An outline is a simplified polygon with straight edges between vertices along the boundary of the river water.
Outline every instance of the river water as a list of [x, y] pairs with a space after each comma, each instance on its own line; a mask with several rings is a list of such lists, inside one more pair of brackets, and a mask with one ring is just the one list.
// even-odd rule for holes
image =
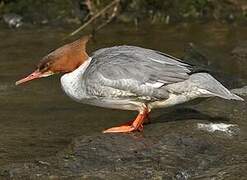
[[[45, 79], [41, 79], [18, 87], [14, 85], [15, 81], [19, 79], [33, 71], [38, 61], [52, 49], [55, 49], [64, 43], [63, 38], [74, 29], [57, 27], [26, 28], [14, 30], [1, 27], [0, 34], [0, 73], [0, 105], [1, 109], [0, 118], [0, 165], [16, 162], [26, 162], [41, 157], [51, 156], [68, 145], [74, 137], [85, 135], [99, 134], [102, 130], [126, 121], [135, 117], [135, 112], [105, 109], [79, 104], [71, 100], [65, 95], [60, 87], [60, 83], [59, 76], [50, 77]], [[209, 55], [212, 59], [209, 65], [232, 77], [242, 79], [247, 79], [246, 68], [241, 63], [235, 62], [228, 58], [232, 49], [239, 43], [247, 38], [247, 27], [234, 26], [213, 23], [209, 24], [193, 24], [167, 25], [143, 25], [137, 28], [133, 25], [117, 24], [108, 26], [96, 34], [94, 41], [89, 43], [88, 50], [89, 53], [99, 48], [123, 44], [136, 45], [158, 50], [172, 55], [178, 57], [184, 56], [185, 50], [189, 43], [193, 43], [197, 46], [210, 50]]]

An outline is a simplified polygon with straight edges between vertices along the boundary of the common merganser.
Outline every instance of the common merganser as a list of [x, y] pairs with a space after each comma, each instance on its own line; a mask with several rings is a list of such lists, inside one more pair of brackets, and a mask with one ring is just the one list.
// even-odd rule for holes
[[43, 58], [38, 65], [36, 70], [28, 76], [16, 82], [16, 85], [35, 79], [45, 77], [59, 73], [65, 73], [61, 78], [62, 87], [67, 95], [76, 101], [87, 104], [108, 108], [139, 111], [139, 113], [136, 119], [120, 126], [111, 128], [102, 132], [106, 133], [125, 132], [130, 132], [143, 129], [143, 124], [151, 110], [155, 108], [163, 108], [186, 102], [199, 97], [210, 97], [215, 96], [226, 99], [243, 100], [242, 98], [232, 93], [213, 77], [209, 74], [204, 72], [193, 72], [193, 66], [184, 62], [177, 58], [158, 51], [134, 46], [126, 46], [126, 45], [100, 49], [94, 52], [90, 58], [86, 52], [86, 44], [89, 40], [89, 36], [85, 36], [80, 39], [71, 43], [65, 45], [55, 50]]

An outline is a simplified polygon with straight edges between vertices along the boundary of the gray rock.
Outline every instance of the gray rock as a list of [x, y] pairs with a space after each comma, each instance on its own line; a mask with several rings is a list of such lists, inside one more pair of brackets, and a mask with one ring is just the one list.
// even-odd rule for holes
[[20, 28], [18, 27], [22, 26], [23, 22], [22, 21], [22, 17], [20, 15], [12, 13], [6, 13], [8, 14], [4, 14], [3, 17], [4, 22], [11, 28]]
[[232, 93], [242, 96], [247, 96], [247, 86], [242, 86], [244, 87], [233, 89], [231, 91]]

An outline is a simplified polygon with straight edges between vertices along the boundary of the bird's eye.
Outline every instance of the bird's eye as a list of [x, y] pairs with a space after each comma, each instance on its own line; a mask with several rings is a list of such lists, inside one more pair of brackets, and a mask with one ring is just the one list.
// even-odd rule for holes
[[49, 63], [43, 63], [45, 64], [41, 64], [38, 68], [40, 71], [44, 71], [47, 70], [48, 66], [49, 68]]

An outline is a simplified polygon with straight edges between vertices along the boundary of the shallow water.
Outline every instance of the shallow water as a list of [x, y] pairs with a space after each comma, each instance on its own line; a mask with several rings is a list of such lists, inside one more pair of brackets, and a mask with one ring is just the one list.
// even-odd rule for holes
[[[90, 106], [76, 103], [69, 99], [62, 91], [60, 87], [59, 76], [55, 77], [51, 77], [30, 83], [23, 86], [15, 87], [14, 82], [34, 70], [36, 64], [42, 56], [46, 55], [51, 50], [64, 43], [62, 40], [72, 29], [64, 29], [51, 27], [39, 28], [19, 29], [15, 31], [2, 27], [0, 33], [0, 69], [1, 73], [0, 78], [0, 105], [1, 109], [0, 118], [0, 165], [13, 162], [23, 162], [41, 157], [53, 155], [70, 143], [71, 139], [77, 136], [95, 134], [99, 133], [104, 129], [120, 123], [134, 117], [135, 113], [125, 111], [105, 109]], [[187, 46], [191, 42], [198, 46], [210, 49], [211, 60], [210, 65], [223, 72], [237, 79], [247, 79], [246, 65], [235, 62], [228, 58], [231, 50], [240, 42], [247, 38], [247, 28], [243, 27], [214, 24], [187, 24], [164, 26], [160, 25], [135, 27], [131, 25], [124, 25], [120, 24], [108, 26], [96, 35], [96, 40], [90, 43], [88, 48], [89, 52], [103, 47], [124, 44], [136, 45], [155, 49], [180, 57], [184, 55], [184, 50]], [[246, 130], [247, 124], [243, 122], [242, 126], [246, 126]], [[227, 102], [225, 105], [227, 110]]]

